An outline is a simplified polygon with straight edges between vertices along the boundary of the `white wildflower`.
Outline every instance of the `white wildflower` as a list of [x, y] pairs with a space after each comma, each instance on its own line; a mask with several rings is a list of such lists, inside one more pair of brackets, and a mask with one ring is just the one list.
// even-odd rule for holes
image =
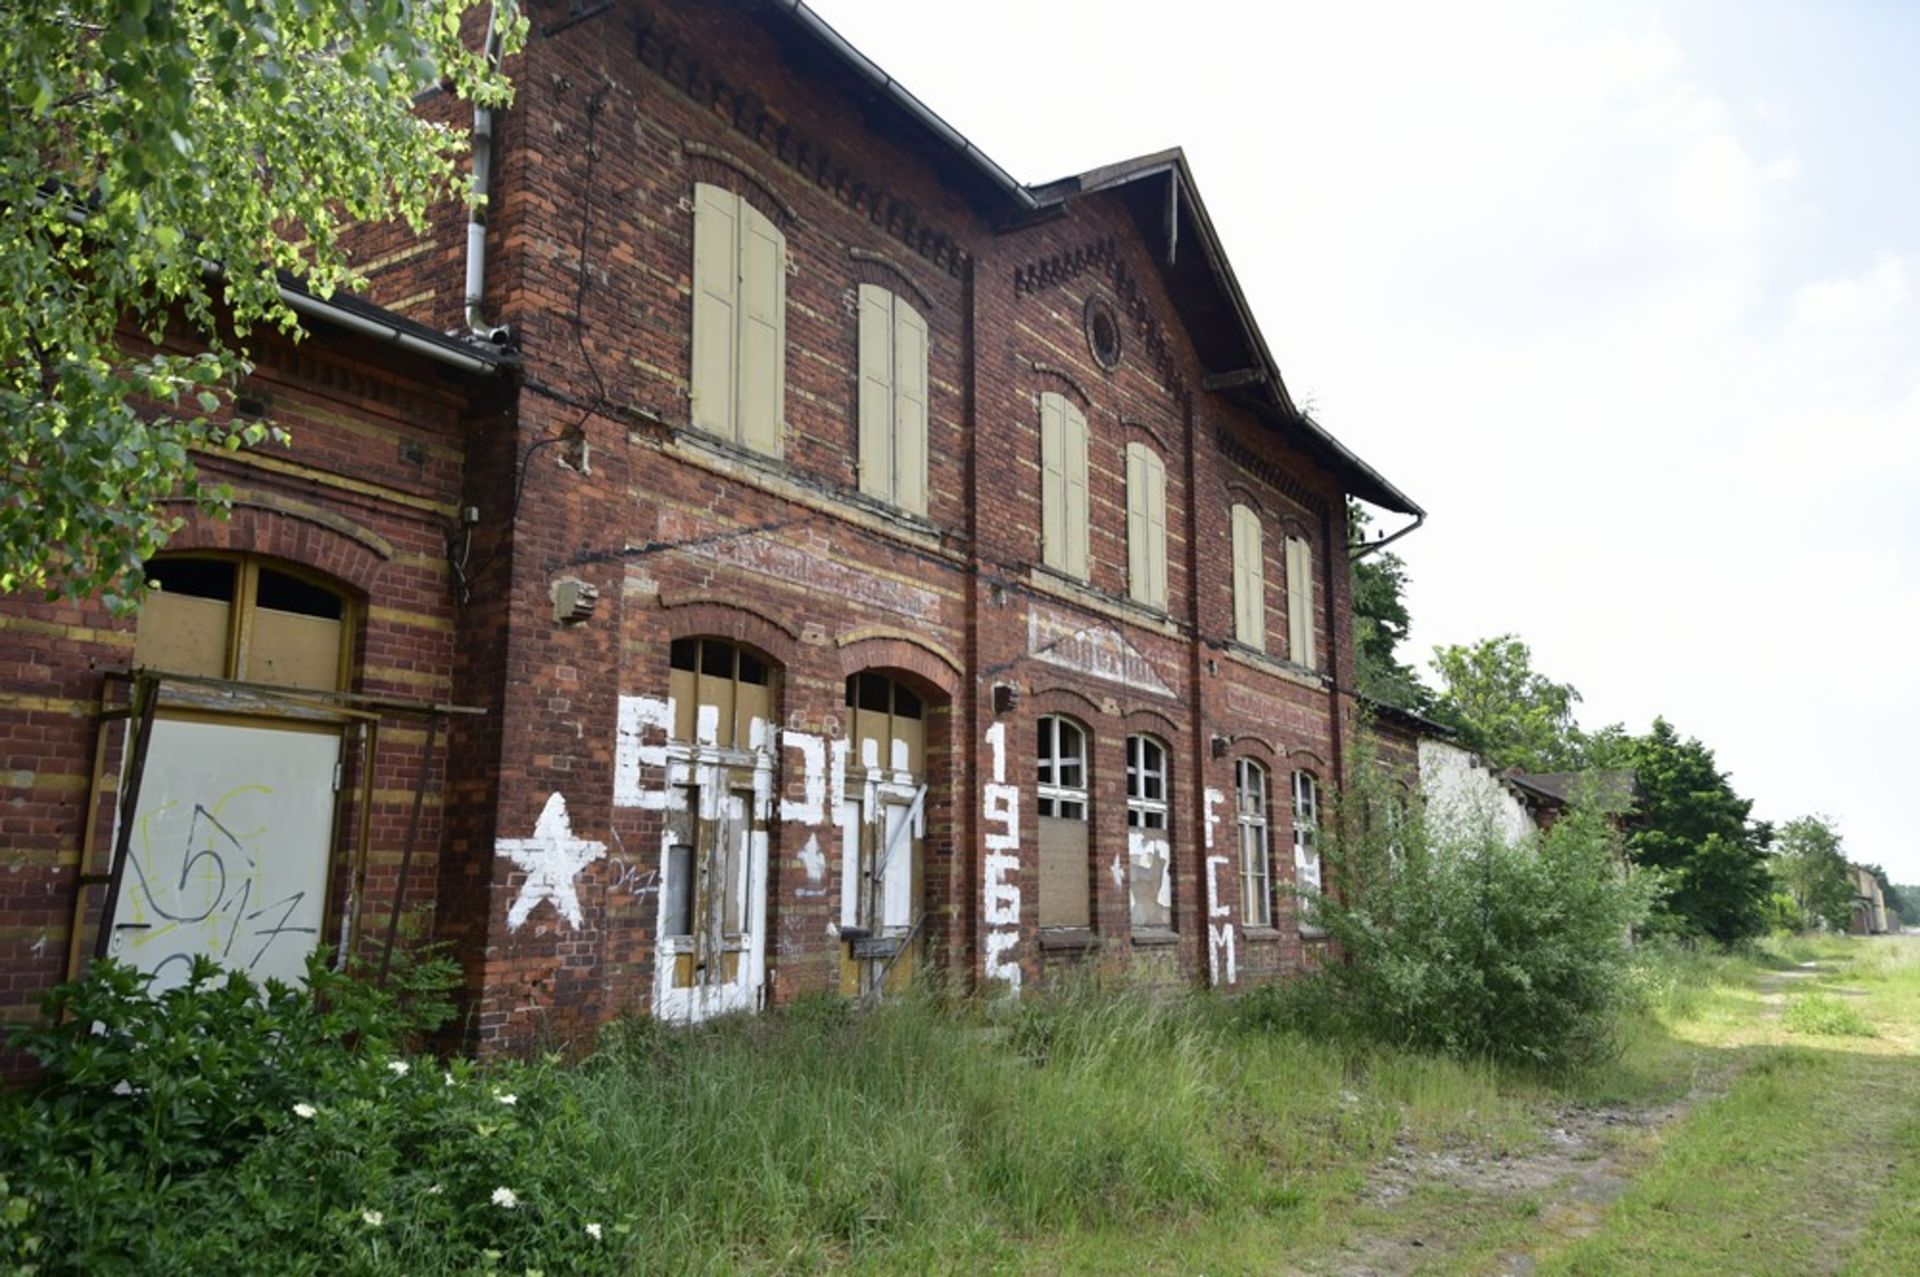
[[425, 1189], [426, 1195], [435, 1196], [441, 1195], [444, 1191], [443, 1185], [436, 1183]]
[[520, 1201], [514, 1191], [507, 1187], [502, 1186], [495, 1189], [491, 1196], [492, 1203], [505, 1209], [515, 1209]]
[[384, 1216], [382, 1212], [375, 1210], [365, 1210], [362, 1215], [363, 1220], [369, 1227], [381, 1227], [384, 1222]]
[[385, 1067], [397, 1077], [405, 1077], [410, 1072], [410, 1066], [405, 1060], [395, 1060], [389, 1062]]
[[589, 1236], [596, 1241], [602, 1240], [603, 1233], [601, 1224], [595, 1222], [589, 1222], [584, 1225], [584, 1229]]
[[517, 1095], [512, 1093], [505, 1093], [495, 1090], [494, 1097], [501, 1105], [512, 1106], [517, 1105]]
[[317, 1113], [317, 1109], [309, 1103], [301, 1102], [293, 1105], [292, 1110], [295, 1115], [303, 1119], [313, 1119]]
[[453, 1074], [449, 1071], [443, 1073], [444, 1086], [451, 1087], [455, 1085], [455, 1080]]

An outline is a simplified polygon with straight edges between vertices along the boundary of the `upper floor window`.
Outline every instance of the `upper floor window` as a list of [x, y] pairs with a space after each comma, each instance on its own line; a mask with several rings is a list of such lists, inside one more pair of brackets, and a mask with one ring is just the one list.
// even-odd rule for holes
[[1293, 840], [1297, 888], [1306, 893], [1319, 892], [1321, 885], [1321, 863], [1318, 846], [1318, 788], [1316, 778], [1309, 772], [1297, 771], [1293, 773]]
[[1082, 928], [1091, 926], [1091, 883], [1089, 873], [1089, 841], [1088, 736], [1073, 720], [1047, 715], [1039, 720], [1036, 752], [1039, 829], [1039, 921], [1042, 926]]
[[135, 664], [167, 672], [315, 690], [342, 690], [348, 683], [349, 607], [345, 594], [310, 575], [242, 556], [159, 556], [147, 564], [147, 577], [158, 587], [142, 604], [134, 652]]
[[1087, 423], [1079, 407], [1058, 393], [1046, 392], [1040, 396], [1042, 448], [1042, 516], [1043, 564], [1049, 568], [1084, 581], [1089, 578], [1089, 505]]
[[1317, 669], [1314, 635], [1312, 557], [1311, 544], [1305, 538], [1290, 536], [1285, 540], [1288, 637], [1288, 657], [1295, 663], [1311, 669]]
[[1172, 924], [1167, 750], [1159, 740], [1142, 734], [1127, 737], [1127, 814], [1130, 869], [1131, 924], [1136, 928], [1166, 928]]
[[784, 369], [785, 238], [773, 223], [734, 192], [702, 182], [695, 187], [691, 417], [695, 426], [762, 453], [778, 457], [782, 448]]
[[1166, 489], [1165, 466], [1158, 454], [1144, 444], [1136, 442], [1127, 445], [1128, 550], [1129, 554], [1128, 588], [1131, 600], [1161, 611], [1167, 608]]
[[1259, 517], [1251, 507], [1236, 503], [1231, 509], [1233, 594], [1235, 613], [1235, 640], [1260, 651], [1265, 649], [1264, 537]]
[[928, 331], [924, 318], [902, 299], [884, 288], [865, 283], [859, 286], [858, 372], [859, 491], [913, 513], [927, 513]]
[[1267, 777], [1265, 769], [1251, 759], [1240, 759], [1236, 766], [1236, 799], [1243, 923], [1249, 926], [1271, 926]]

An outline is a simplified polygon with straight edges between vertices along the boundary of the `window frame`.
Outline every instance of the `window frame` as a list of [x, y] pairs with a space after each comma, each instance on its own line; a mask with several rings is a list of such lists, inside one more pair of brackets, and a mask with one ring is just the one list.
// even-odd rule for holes
[[[153, 565], [192, 562], [228, 564], [233, 568], [233, 591], [226, 600], [228, 612], [220, 678], [231, 681], [250, 682], [293, 689], [342, 692], [351, 690], [357, 660], [358, 636], [362, 607], [356, 594], [344, 583], [303, 565], [247, 551], [215, 550], [160, 551], [147, 561]], [[276, 573], [333, 596], [340, 603], [338, 654], [333, 684], [322, 689], [298, 684], [279, 684], [258, 676], [251, 666], [254, 625], [259, 609], [259, 580], [262, 570]], [[133, 664], [140, 664], [137, 620]], [[175, 593], [175, 597], [200, 597]], [[144, 604], [141, 617], [147, 616]], [[188, 673], [183, 670], [162, 672]]]
[[1166, 483], [1165, 463], [1156, 451], [1140, 441], [1131, 441], [1126, 445], [1127, 485], [1128, 597], [1134, 602], [1165, 614], [1169, 605], [1167, 554]]
[[1234, 640], [1242, 646], [1261, 652], [1266, 651], [1266, 591], [1264, 552], [1264, 528], [1258, 509], [1243, 502], [1235, 502], [1230, 508], [1232, 555], [1231, 582], [1234, 606]]
[[[1295, 864], [1295, 888], [1303, 895], [1318, 895], [1322, 888], [1322, 869], [1319, 846], [1319, 778], [1303, 768], [1292, 772], [1292, 841]], [[1301, 931], [1315, 935], [1319, 930], [1302, 918]]]
[[[1090, 791], [1091, 735], [1084, 725], [1067, 716], [1048, 714], [1037, 719], [1036, 764], [1036, 813], [1043, 817], [1075, 820], [1090, 824]], [[1062, 755], [1063, 728], [1078, 736], [1078, 758]], [[1078, 766], [1081, 778], [1077, 786], [1058, 779], [1068, 766]], [[1077, 815], [1064, 815], [1059, 808], [1078, 805]]]
[[[1126, 768], [1127, 826], [1168, 832], [1170, 827], [1169, 778], [1169, 752], [1165, 743], [1157, 737], [1144, 733], [1134, 733], [1126, 737]], [[1156, 799], [1145, 793], [1145, 781], [1151, 777], [1158, 777], [1160, 796]], [[1149, 748], [1160, 754], [1158, 768], [1148, 767], [1145, 755]]]
[[1044, 568], [1082, 583], [1091, 582], [1090, 497], [1089, 431], [1084, 411], [1068, 397], [1053, 390], [1039, 395], [1041, 459], [1041, 558]]
[[1239, 848], [1242, 918], [1243, 925], [1254, 927], [1273, 926], [1270, 819], [1269, 769], [1251, 757], [1236, 759], [1235, 799], [1236, 825]]
[[[689, 330], [689, 424], [756, 454], [777, 459], [784, 456], [786, 357], [787, 266], [790, 256], [785, 234], [779, 225], [739, 192], [715, 182], [695, 181], [693, 196], [694, 222], [691, 265], [692, 319]], [[760, 423], [746, 407], [751, 371], [745, 348], [758, 320], [748, 298], [749, 235], [758, 236], [776, 249], [771, 279], [752, 281], [772, 293], [770, 324], [774, 347], [769, 410], [773, 420]], [[702, 352], [703, 316], [712, 316], [716, 305], [726, 306], [728, 324], [725, 414], [713, 413], [703, 397], [719, 374], [710, 367], [713, 351]], [[723, 303], [712, 286], [716, 282], [704, 266], [720, 228], [714, 217], [726, 215], [727, 256], [731, 263], [730, 288]]]
[[1311, 540], [1290, 533], [1285, 538], [1286, 591], [1288, 626], [1288, 660], [1309, 670], [1318, 670], [1318, 664], [1314, 630], [1314, 611], [1313, 552]]

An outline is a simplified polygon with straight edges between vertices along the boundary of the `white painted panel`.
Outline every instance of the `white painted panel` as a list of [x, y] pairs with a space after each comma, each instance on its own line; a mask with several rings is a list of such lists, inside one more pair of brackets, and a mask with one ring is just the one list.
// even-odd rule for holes
[[304, 982], [305, 964], [320, 938], [333, 827], [333, 779], [341, 742], [337, 733], [229, 723], [162, 719], [155, 722], [109, 949], [111, 956], [155, 974], [155, 991], [183, 985], [193, 956], [200, 953], [260, 980], [270, 977], [297, 984]]

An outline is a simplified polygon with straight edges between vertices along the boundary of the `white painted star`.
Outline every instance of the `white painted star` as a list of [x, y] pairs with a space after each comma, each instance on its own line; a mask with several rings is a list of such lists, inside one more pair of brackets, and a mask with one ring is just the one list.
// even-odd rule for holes
[[605, 843], [574, 838], [564, 795], [556, 791], [550, 795], [536, 823], [532, 838], [496, 840], [496, 854], [510, 857], [528, 876], [506, 919], [510, 931], [516, 931], [542, 900], [551, 900], [556, 910], [576, 929], [582, 927], [582, 916], [574, 879], [587, 864], [606, 856]]

